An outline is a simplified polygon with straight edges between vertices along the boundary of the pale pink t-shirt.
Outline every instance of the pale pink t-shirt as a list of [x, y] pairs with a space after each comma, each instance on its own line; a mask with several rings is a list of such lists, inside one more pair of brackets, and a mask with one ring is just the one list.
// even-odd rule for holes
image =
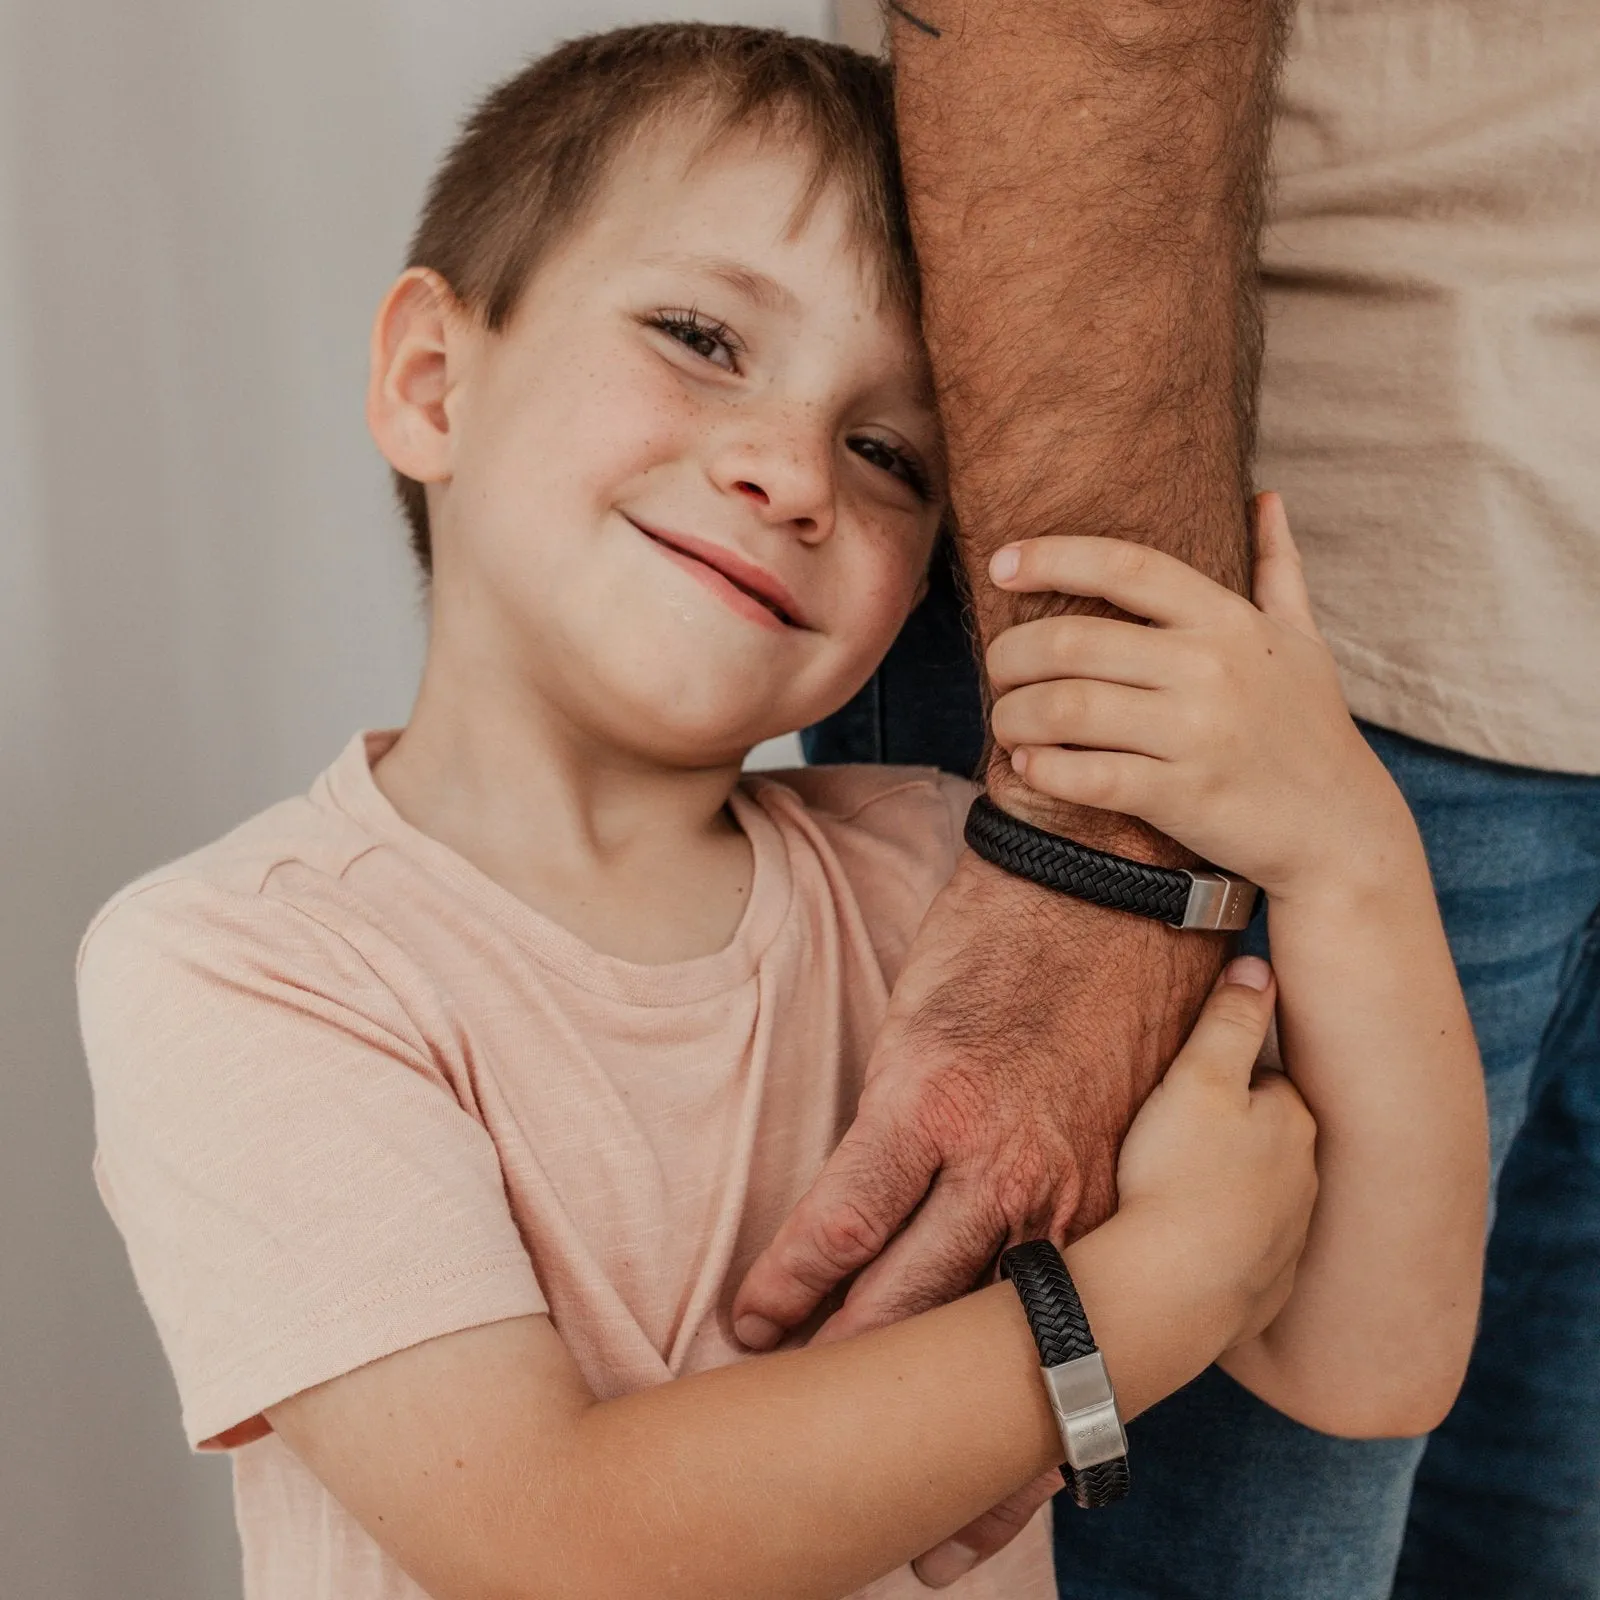
[[[307, 796], [272, 808], [213, 845], [128, 887], [95, 919], [80, 954], [79, 1001], [96, 1106], [96, 1176], [176, 1375], [190, 1445], [231, 1448], [247, 1600], [419, 1600], [422, 1594], [263, 1422], [262, 1408], [410, 1344], [498, 1319], [547, 1312], [596, 1393], [604, 1398], [745, 1358], [730, 1332], [729, 1305], [744, 1272], [814, 1176], [852, 1116], [869, 1047], [917, 923], [953, 866], [970, 785], [924, 770], [836, 767], [747, 779], [731, 803], [755, 855], [750, 902], [730, 943], [716, 955], [649, 967], [598, 954], [400, 818], [373, 783], [370, 766], [392, 737], [358, 736]], [[1047, 1518], [1042, 1514], [1009, 1549], [947, 1591], [974, 1600], [1053, 1600]], [[877, 1600], [928, 1593], [904, 1567], [864, 1591]]]

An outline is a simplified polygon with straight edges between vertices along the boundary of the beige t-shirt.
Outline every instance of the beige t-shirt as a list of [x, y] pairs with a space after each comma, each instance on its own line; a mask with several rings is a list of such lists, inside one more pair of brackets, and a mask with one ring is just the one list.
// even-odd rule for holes
[[1300, 0], [1275, 147], [1279, 186], [1264, 250], [1268, 327], [1258, 482], [1284, 491], [1315, 599], [1355, 711], [1383, 725], [1480, 756], [1554, 769], [1600, 773], [1600, 7], [1595, 0]]
[[[641, 966], [596, 953], [401, 819], [374, 784], [369, 766], [393, 735], [359, 736], [305, 797], [276, 806], [208, 848], [127, 888], [94, 921], [80, 956], [80, 1006], [97, 1113], [96, 1175], [176, 1376], [191, 1446], [231, 1445], [247, 1600], [422, 1600], [422, 1594], [261, 1420], [263, 1407], [421, 1340], [503, 1318], [547, 1311], [597, 1395], [610, 1397], [746, 1357], [730, 1334], [729, 1303], [743, 1275], [849, 1124], [888, 993], [925, 908], [953, 868], [969, 785], [919, 769], [818, 769], [747, 781], [732, 802], [755, 855], [749, 905], [730, 943], [715, 955], [668, 966]], [[950, 1589], [973, 1600], [1054, 1600], [1044, 1515], [1003, 1554]], [[904, 1568], [866, 1590], [874, 1599], [927, 1593]]]

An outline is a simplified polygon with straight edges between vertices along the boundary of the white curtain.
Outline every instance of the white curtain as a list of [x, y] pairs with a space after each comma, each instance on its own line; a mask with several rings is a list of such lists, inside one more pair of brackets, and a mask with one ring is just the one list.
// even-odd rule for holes
[[220, 1600], [239, 1591], [225, 1464], [188, 1457], [179, 1432], [175, 1396], [117, 1240], [91, 1190], [91, 1111], [72, 1012], [72, 953], [91, 912], [116, 887], [307, 783], [355, 727], [402, 719], [415, 681], [421, 637], [415, 587], [383, 471], [361, 422], [367, 321], [398, 263], [426, 175], [473, 95], [557, 38], [625, 22], [684, 15], [828, 31], [825, 0], [746, 0], [683, 6], [500, 0], [0, 0], [0, 1162], [0, 1593], [22, 1600]]

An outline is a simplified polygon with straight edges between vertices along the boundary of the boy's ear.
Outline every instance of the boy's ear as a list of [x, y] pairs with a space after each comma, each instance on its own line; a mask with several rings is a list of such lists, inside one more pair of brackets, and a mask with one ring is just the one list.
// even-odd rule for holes
[[427, 268], [410, 268], [395, 281], [380, 306], [372, 328], [366, 411], [369, 430], [389, 465], [420, 484], [447, 481], [452, 471], [453, 441], [446, 402], [458, 378], [469, 319], [444, 278]]

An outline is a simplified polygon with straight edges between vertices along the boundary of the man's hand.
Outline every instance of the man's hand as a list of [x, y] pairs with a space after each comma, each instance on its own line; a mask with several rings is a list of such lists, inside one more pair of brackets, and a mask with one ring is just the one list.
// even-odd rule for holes
[[844, 1305], [817, 1334], [820, 1340], [848, 1336], [932, 1307], [969, 1290], [1007, 1243], [1047, 1235], [1060, 1244], [1098, 1224], [1116, 1207], [1115, 1163], [1123, 1133], [1180, 1043], [1220, 961], [1220, 940], [1075, 902], [1008, 875], [967, 853], [922, 925], [875, 1050], [856, 1120], [814, 1185], [749, 1272], [734, 1304], [735, 1331], [751, 1348], [768, 1348], [855, 1273]]

